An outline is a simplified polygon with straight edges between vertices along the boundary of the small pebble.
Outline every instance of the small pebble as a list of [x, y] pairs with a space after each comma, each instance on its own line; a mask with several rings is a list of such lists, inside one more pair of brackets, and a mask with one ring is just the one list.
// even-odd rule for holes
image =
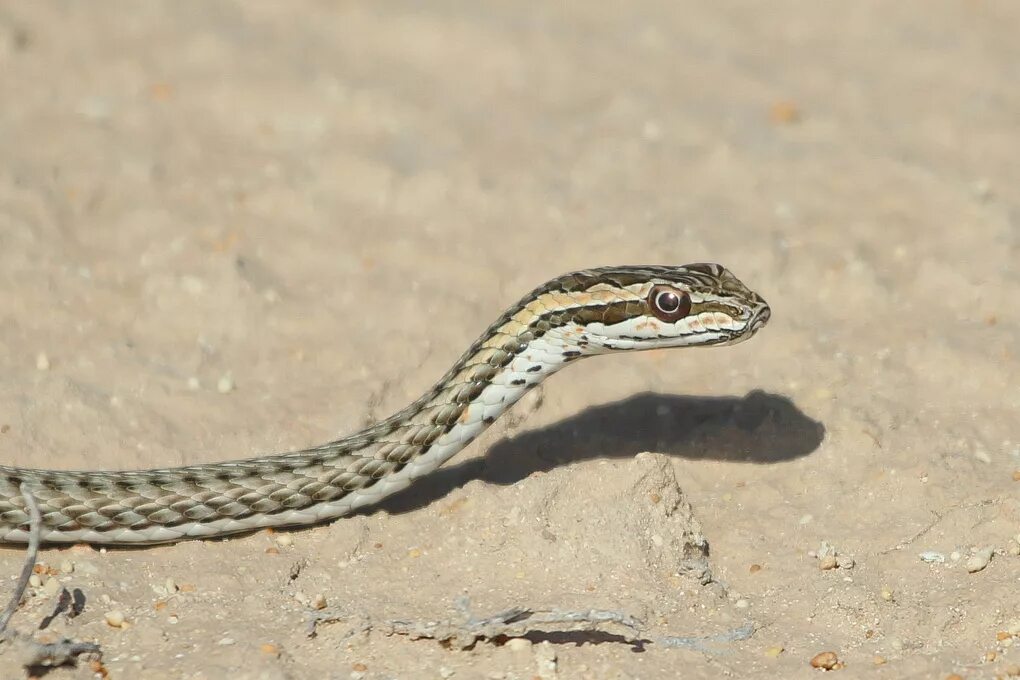
[[1012, 473], [1012, 477], [1013, 481], [1015, 481], [1020, 482], [1020, 469], [1017, 470], [1016, 470]]
[[187, 382], [187, 386], [189, 390], [196, 391], [200, 389], [201, 385], [200, 381], [197, 377], [193, 376], [188, 378]]
[[734, 607], [738, 609], [745, 609], [749, 608], [750, 604], [748, 600], [743, 598], [739, 598], [734, 603]]
[[367, 666], [363, 663], [357, 662], [352, 665], [352, 670], [363, 673], [363, 672], [367, 671]]
[[224, 374], [217, 382], [217, 391], [223, 394], [231, 392], [235, 389], [235, 384], [231, 374]]
[[260, 647], [260, 653], [270, 656], [279, 656], [280, 650], [278, 646], [274, 644], [270, 643], [263, 643]]
[[235, 644], [235, 640], [229, 637], [225, 637], [220, 639], [217, 643], [220, 646], [230, 646]]
[[889, 587], [885, 586], [881, 588], [880, 594], [881, 598], [886, 601], [891, 602], [894, 600], [894, 593]]
[[825, 651], [816, 655], [810, 660], [810, 664], [812, 667], [827, 670], [834, 670], [839, 663], [839, 660], [835, 652]]
[[314, 609], [319, 610], [325, 609], [327, 605], [327, 600], [323, 594], [316, 594], [313, 598], [311, 604]]
[[778, 658], [784, 651], [784, 646], [778, 645], [767, 648], [764, 653], [765, 656], [771, 658]]
[[874, 665], [883, 665], [888, 662], [887, 661], [884, 657], [878, 655], [874, 656], [872, 661]]
[[33, 573], [29, 579], [29, 585], [34, 588], [38, 588], [42, 586], [42, 581], [40, 575]]
[[762, 566], [759, 564], [752, 564], [749, 568], [749, 573], [753, 574], [756, 573], [760, 572], [762, 570]]
[[119, 610], [112, 610], [106, 612], [104, 615], [104, 619], [109, 626], [116, 628], [123, 628], [126, 621], [124, 613]]
[[531, 641], [525, 638], [511, 638], [505, 645], [512, 651], [518, 652], [523, 651], [527, 651], [531, 649], [533, 645]]
[[984, 661], [987, 663], [993, 662], [997, 656], [995, 651], [987, 651], [984, 656]]
[[454, 670], [444, 666], [439, 667], [439, 673], [441, 677], [445, 680], [449, 680], [451, 678], [456, 674]]
[[819, 561], [819, 569], [824, 570], [830, 570], [836, 568], [838, 563], [836, 557], [833, 555], [826, 555], [821, 557]]
[[969, 573], [975, 573], [983, 570], [989, 563], [992, 557], [993, 552], [993, 548], [983, 548], [976, 551], [965, 563], [965, 567]]
[[178, 587], [176, 583], [172, 578], [168, 577], [163, 584], [167, 594], [173, 594], [178, 591]]
[[293, 545], [293, 539], [292, 534], [286, 533], [276, 535], [276, 542], [279, 546], [284, 547], [289, 547]]
[[36, 355], [36, 366], [37, 370], [42, 371], [46, 371], [50, 369], [51, 365], [50, 361], [46, 353], [41, 352]]
[[1007, 666], [1004, 670], [1007, 677], [1015, 677], [1020, 676], [1020, 666], [1014, 664]]
[[1012, 556], [1020, 556], [1020, 543], [1013, 542], [1008, 546], [1007, 552]]
[[919, 554], [919, 558], [923, 561], [929, 563], [944, 563], [946, 559], [945, 555], [936, 551], [925, 551]]
[[959, 561], [962, 557], [962, 554], [958, 551], [952, 551], [949, 556], [950, 560], [955, 562]]
[[64, 560], [59, 564], [59, 569], [61, 573], [68, 574], [73, 573], [75, 568], [75, 563], [69, 560]]
[[1006, 628], [1007, 632], [1014, 636], [1020, 636], [1020, 618], [1009, 623]]
[[45, 594], [50, 597], [54, 596], [61, 591], [62, 587], [57, 579], [51, 577], [46, 580], [42, 589]]

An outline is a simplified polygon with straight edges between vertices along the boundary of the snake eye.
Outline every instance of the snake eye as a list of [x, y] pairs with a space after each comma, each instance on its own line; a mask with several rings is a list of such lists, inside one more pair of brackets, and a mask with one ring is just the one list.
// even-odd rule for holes
[[688, 315], [691, 310], [692, 302], [688, 293], [666, 286], [654, 286], [649, 293], [648, 298], [652, 313], [660, 320], [666, 322], [674, 322]]

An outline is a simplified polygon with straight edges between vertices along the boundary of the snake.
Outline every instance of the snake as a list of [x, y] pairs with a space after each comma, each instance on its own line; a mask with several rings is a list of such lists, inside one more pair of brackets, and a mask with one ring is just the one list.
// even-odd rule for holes
[[571, 272], [546, 282], [509, 307], [480, 335], [434, 386], [407, 407], [359, 432], [308, 449], [225, 462], [143, 470], [109, 471], [70, 471], [0, 466], [0, 543], [26, 543], [30, 538], [32, 500], [40, 512], [39, 538], [47, 544], [148, 545], [219, 537], [266, 528], [299, 527], [319, 524], [373, 505], [431, 473], [459, 452], [530, 390], [567, 365], [585, 357], [621, 352], [681, 347], [729, 345], [745, 341], [770, 319], [770, 305], [720, 264], [698, 264], [601, 267]]

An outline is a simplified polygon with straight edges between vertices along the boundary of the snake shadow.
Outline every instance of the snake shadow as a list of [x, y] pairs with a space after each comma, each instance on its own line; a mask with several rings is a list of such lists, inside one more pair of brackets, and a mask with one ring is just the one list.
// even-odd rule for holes
[[803, 457], [816, 450], [825, 437], [824, 425], [808, 417], [784, 396], [754, 390], [743, 397], [700, 397], [645, 393], [615, 402], [591, 408], [545, 427], [505, 437], [491, 446], [484, 456], [468, 460], [434, 471], [407, 489], [362, 510], [360, 514], [382, 509], [394, 514], [413, 511], [434, 502], [473, 479], [501, 485], [511, 485], [536, 472], [584, 460], [631, 457], [646, 450], [694, 460], [710, 460], [770, 464]]

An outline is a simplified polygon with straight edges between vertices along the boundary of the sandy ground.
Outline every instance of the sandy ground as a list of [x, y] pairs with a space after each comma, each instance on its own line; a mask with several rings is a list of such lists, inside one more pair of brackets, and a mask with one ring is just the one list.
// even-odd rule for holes
[[[80, 616], [58, 615], [40, 635], [97, 641], [110, 678], [612, 678], [809, 677], [811, 657], [832, 650], [844, 666], [836, 677], [994, 678], [1020, 671], [1020, 360], [1020, 75], [1020, 5], [1010, 2], [533, 3], [138, 2], [7, 2], [0, 5], [0, 461], [53, 468], [132, 468], [211, 461], [310, 446], [385, 416], [428, 387], [502, 308], [535, 285], [566, 270], [606, 264], [719, 261], [770, 300], [773, 320], [753, 341], [728, 349], [647, 353], [587, 361], [557, 376], [432, 479], [370, 512], [310, 530], [138, 550], [47, 550], [41, 557], [49, 567], [13, 622], [28, 633], [54, 610], [60, 585], [86, 598]], [[614, 611], [641, 619], [643, 643], [617, 625], [580, 635], [554, 623], [526, 631], [526, 642], [482, 641], [467, 649], [387, 632], [386, 621], [455, 621], [464, 596], [477, 616], [512, 608]], [[5, 598], [24, 553], [0, 549]], [[323, 601], [338, 619], [308, 637], [308, 617]], [[965, 564], [983, 548], [995, 551], [984, 569], [970, 574]], [[85, 665], [48, 673], [55, 680], [92, 677]], [[823, 570], [822, 542], [835, 548], [840, 566]], [[123, 612], [128, 627], [110, 628], [105, 613]], [[668, 647], [668, 636], [694, 638], [688, 646]], [[25, 677], [7, 662], [0, 677]]]

